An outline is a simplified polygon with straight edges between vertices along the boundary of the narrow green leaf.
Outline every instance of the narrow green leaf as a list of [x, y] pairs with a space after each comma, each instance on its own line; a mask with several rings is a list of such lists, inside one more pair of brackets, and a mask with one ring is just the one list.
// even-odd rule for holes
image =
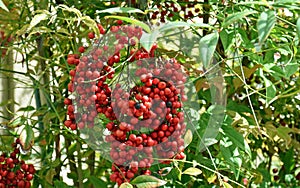
[[109, 14], [118, 13], [137, 13], [146, 14], [141, 10], [136, 8], [128, 7], [113, 7], [115, 8], [104, 9], [106, 10], [97, 11], [96, 13], [100, 14], [103, 13], [111, 13]]
[[151, 31], [150, 27], [146, 24], [138, 20], [132, 18], [121, 16], [108, 16], [104, 17], [107, 19], [110, 18], [115, 19], [122, 20], [135, 25], [139, 26], [144, 29], [147, 33], [150, 33]]
[[165, 32], [165, 31], [174, 29], [180, 27], [191, 27], [191, 26], [195, 27], [212, 28], [214, 28], [208, 24], [200, 23], [196, 23], [192, 24], [185, 22], [179, 21], [175, 21], [177, 22], [169, 22], [165, 24], [160, 27], [159, 26], [159, 31], [161, 32]]
[[191, 167], [187, 169], [182, 173], [185, 174], [195, 176], [200, 175], [202, 172], [200, 169], [192, 167]]
[[224, 21], [222, 25], [223, 28], [225, 28], [239, 20], [247, 16], [248, 15], [257, 13], [255, 12], [257, 11], [252, 11], [246, 10], [248, 11], [238, 12], [234, 13], [228, 16]]
[[266, 106], [269, 106], [270, 104], [270, 103], [276, 95], [276, 88], [273, 83], [269, 80], [267, 78], [263, 77], [265, 83], [266, 89]]
[[212, 34], [207, 35], [200, 39], [199, 48], [199, 52], [200, 52], [199, 56], [200, 60], [203, 64], [206, 69], [208, 69], [211, 61], [213, 57], [213, 55], [215, 51], [217, 43], [218, 43], [219, 35], [216, 31], [215, 33], [210, 33]]
[[122, 184], [121, 184], [119, 188], [133, 188], [133, 187], [130, 183], [126, 182]]
[[276, 19], [275, 12], [271, 10], [269, 10], [265, 12], [262, 12], [258, 20], [257, 25], [258, 33], [258, 37], [260, 45], [262, 45], [262, 44], [268, 37], [276, 22]]
[[4, 1], [0, 0], [0, 7], [8, 12], [9, 12], [8, 8], [6, 6], [3, 2]]
[[149, 188], [158, 187], [166, 184], [167, 182], [163, 180], [157, 178], [153, 176], [143, 175], [141, 175], [137, 177], [131, 181], [131, 184], [135, 185], [139, 188]]
[[297, 20], [296, 26], [298, 26], [296, 28], [298, 37], [300, 41], [300, 16]]
[[28, 106], [26, 107], [24, 107], [17, 110], [19, 111], [32, 111], [36, 109], [32, 106]]

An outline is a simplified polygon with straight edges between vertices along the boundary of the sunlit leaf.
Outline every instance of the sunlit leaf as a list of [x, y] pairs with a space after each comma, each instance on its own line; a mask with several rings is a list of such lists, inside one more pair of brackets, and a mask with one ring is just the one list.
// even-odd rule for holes
[[232, 188], [232, 187], [229, 183], [225, 182], [223, 182], [224, 188]]
[[126, 182], [122, 184], [121, 184], [119, 188], [133, 188], [133, 187], [130, 183]]
[[193, 139], [193, 135], [191, 130], [189, 129], [188, 129], [185, 134], [184, 137], [184, 147], [186, 147], [191, 143]]
[[0, 7], [8, 12], [9, 12], [8, 8], [6, 6], [3, 2], [4, 1], [0, 0]]
[[111, 13], [109, 14], [118, 13], [139, 13], [143, 14], [145, 13], [141, 10], [136, 8], [128, 7], [115, 7], [107, 9], [99, 11], [95, 12], [97, 13]]
[[195, 176], [200, 175], [202, 172], [200, 169], [192, 167], [191, 167], [187, 169], [182, 173], [185, 174]]
[[153, 176], [143, 175], [141, 175], [137, 177], [131, 181], [131, 184], [136, 185], [136, 187], [141, 188], [149, 188], [158, 187], [166, 184], [167, 182], [163, 180], [157, 178]]
[[27, 29], [28, 32], [30, 30], [42, 21], [47, 19], [49, 18], [49, 14], [43, 13], [39, 14], [36, 14], [32, 19], [30, 23], [28, 28]]

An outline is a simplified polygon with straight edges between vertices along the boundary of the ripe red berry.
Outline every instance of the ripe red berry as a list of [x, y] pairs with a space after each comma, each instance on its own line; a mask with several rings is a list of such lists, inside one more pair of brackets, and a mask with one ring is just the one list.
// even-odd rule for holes
[[118, 20], [115, 22], [119, 25], [122, 25], [123, 23], [123, 21], [122, 20]]
[[89, 34], [88, 32], [88, 38], [90, 39], [94, 39], [95, 37], [95, 36], [94, 32], [90, 32]]
[[81, 45], [78, 49], [78, 50], [80, 53], [84, 53], [85, 52], [85, 48], [82, 46]]

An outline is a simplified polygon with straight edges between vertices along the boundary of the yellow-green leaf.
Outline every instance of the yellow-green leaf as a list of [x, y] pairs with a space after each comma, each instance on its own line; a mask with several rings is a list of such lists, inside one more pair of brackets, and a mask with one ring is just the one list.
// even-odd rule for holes
[[166, 184], [167, 182], [163, 180], [157, 178], [153, 176], [143, 175], [141, 175], [137, 177], [131, 181], [131, 184], [136, 185], [136, 187], [141, 188], [152, 188], [161, 186]]
[[192, 167], [191, 167], [187, 169], [182, 173], [185, 174], [195, 176], [200, 175], [202, 172], [200, 169]]
[[188, 129], [185, 134], [184, 139], [184, 147], [186, 147], [192, 142], [193, 136], [192, 131], [189, 129]]
[[224, 188], [232, 188], [232, 187], [229, 183], [225, 182], [223, 182]]
[[122, 184], [121, 184], [119, 188], [133, 188], [133, 187], [130, 183], [126, 182]]

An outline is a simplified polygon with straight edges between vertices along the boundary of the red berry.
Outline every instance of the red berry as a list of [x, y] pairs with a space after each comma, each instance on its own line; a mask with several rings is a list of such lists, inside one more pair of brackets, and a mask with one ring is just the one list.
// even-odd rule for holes
[[84, 53], [85, 52], [85, 48], [82, 46], [81, 45], [78, 49], [78, 50], [80, 53]]
[[118, 20], [115, 22], [119, 25], [122, 25], [123, 23], [123, 21], [122, 20]]
[[95, 37], [95, 36], [94, 32], [90, 32], [89, 34], [88, 32], [88, 38], [90, 39], [94, 39]]

